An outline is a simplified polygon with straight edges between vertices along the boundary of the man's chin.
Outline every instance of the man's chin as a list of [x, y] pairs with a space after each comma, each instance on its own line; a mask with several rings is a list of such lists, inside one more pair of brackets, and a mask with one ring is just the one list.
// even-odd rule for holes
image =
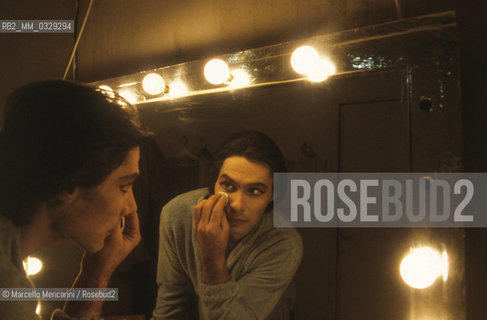
[[231, 233], [229, 237], [229, 240], [230, 242], [235, 244], [239, 242], [244, 236], [239, 233]]
[[79, 244], [81, 247], [89, 253], [96, 253], [102, 250], [104, 246], [104, 241], [100, 241], [96, 242], [82, 244]]

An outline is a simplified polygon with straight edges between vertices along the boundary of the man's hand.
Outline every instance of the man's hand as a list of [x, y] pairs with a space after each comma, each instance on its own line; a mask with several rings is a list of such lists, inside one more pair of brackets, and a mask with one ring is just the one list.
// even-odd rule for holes
[[204, 200], [194, 207], [194, 226], [197, 239], [200, 249], [202, 261], [202, 279], [204, 283], [210, 284], [214, 284], [226, 282], [229, 278], [228, 271], [226, 264], [226, 254], [229, 238], [229, 226], [224, 208], [227, 201], [226, 197], [220, 194], [210, 196], [207, 200]]
[[82, 272], [89, 276], [108, 277], [108, 279], [116, 268], [138, 244], [141, 239], [139, 228], [139, 223], [137, 213], [133, 213], [126, 216], [125, 228], [122, 233], [121, 228], [117, 228], [110, 236], [105, 239], [104, 247], [101, 251], [94, 253], [85, 253], [82, 264]]
[[[119, 226], [110, 236], [106, 238], [104, 246], [101, 251], [94, 253], [89, 253], [85, 252], [83, 255], [80, 273], [72, 286], [78, 288], [106, 288], [109, 280], [113, 272], [116, 268], [137, 245], [141, 239], [139, 228], [139, 223], [137, 213], [133, 213], [126, 216], [125, 228], [123, 232]], [[78, 317], [99, 318], [101, 314], [103, 301], [85, 301], [83, 302], [67, 302], [65, 305], [65, 311], [72, 316]]]

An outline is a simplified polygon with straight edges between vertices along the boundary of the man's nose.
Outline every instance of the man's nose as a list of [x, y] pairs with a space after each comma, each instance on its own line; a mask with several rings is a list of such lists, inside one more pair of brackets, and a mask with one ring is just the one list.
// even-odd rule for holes
[[230, 206], [232, 210], [238, 212], [242, 211], [243, 207], [243, 192], [239, 191], [237, 191], [230, 194], [229, 195]]
[[128, 197], [127, 197], [123, 212], [123, 215], [126, 215], [137, 212], [137, 206], [134, 195], [132, 190], [130, 190]]

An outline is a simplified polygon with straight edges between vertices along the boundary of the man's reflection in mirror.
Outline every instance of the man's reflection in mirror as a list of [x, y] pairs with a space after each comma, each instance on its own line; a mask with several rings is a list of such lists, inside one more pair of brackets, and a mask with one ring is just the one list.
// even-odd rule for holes
[[302, 258], [302, 243], [298, 232], [291, 228], [278, 229], [273, 227], [273, 172], [286, 172], [285, 162], [280, 150], [273, 140], [260, 132], [248, 131], [235, 134], [226, 140], [216, 152], [210, 186], [179, 195], [164, 207], [161, 214], [159, 252], [157, 279], [159, 288], [153, 319], [289, 319], [293, 306], [294, 297], [290, 285]]

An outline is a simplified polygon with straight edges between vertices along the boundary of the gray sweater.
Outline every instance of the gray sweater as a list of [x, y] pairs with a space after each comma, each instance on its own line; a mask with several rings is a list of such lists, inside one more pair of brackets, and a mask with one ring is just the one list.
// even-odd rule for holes
[[208, 189], [199, 189], [181, 195], [170, 201], [162, 210], [160, 225], [159, 258], [157, 276], [157, 281], [159, 286], [156, 306], [153, 313], [153, 320], [170, 319], [191, 319], [195, 317], [194, 310], [198, 309], [199, 319], [224, 319], [228, 320], [249, 319], [287, 319], [293, 306], [293, 299], [290, 285], [302, 258], [302, 243], [298, 232], [292, 228], [273, 229], [272, 212], [266, 212], [260, 221], [247, 236], [243, 238], [227, 257], [227, 265], [231, 279], [223, 284], [208, 285], [201, 282], [201, 262], [198, 244], [192, 227], [193, 219], [193, 207], [208, 193]]
[[[23, 268], [22, 264], [20, 248], [20, 229], [13, 224], [10, 220], [0, 214], [0, 288], [34, 288], [34, 285], [27, 276]], [[39, 318], [35, 312], [38, 301], [0, 301], [0, 319], [17, 320], [37, 320]], [[59, 310], [56, 310], [50, 318], [54, 320], [76, 320]]]

